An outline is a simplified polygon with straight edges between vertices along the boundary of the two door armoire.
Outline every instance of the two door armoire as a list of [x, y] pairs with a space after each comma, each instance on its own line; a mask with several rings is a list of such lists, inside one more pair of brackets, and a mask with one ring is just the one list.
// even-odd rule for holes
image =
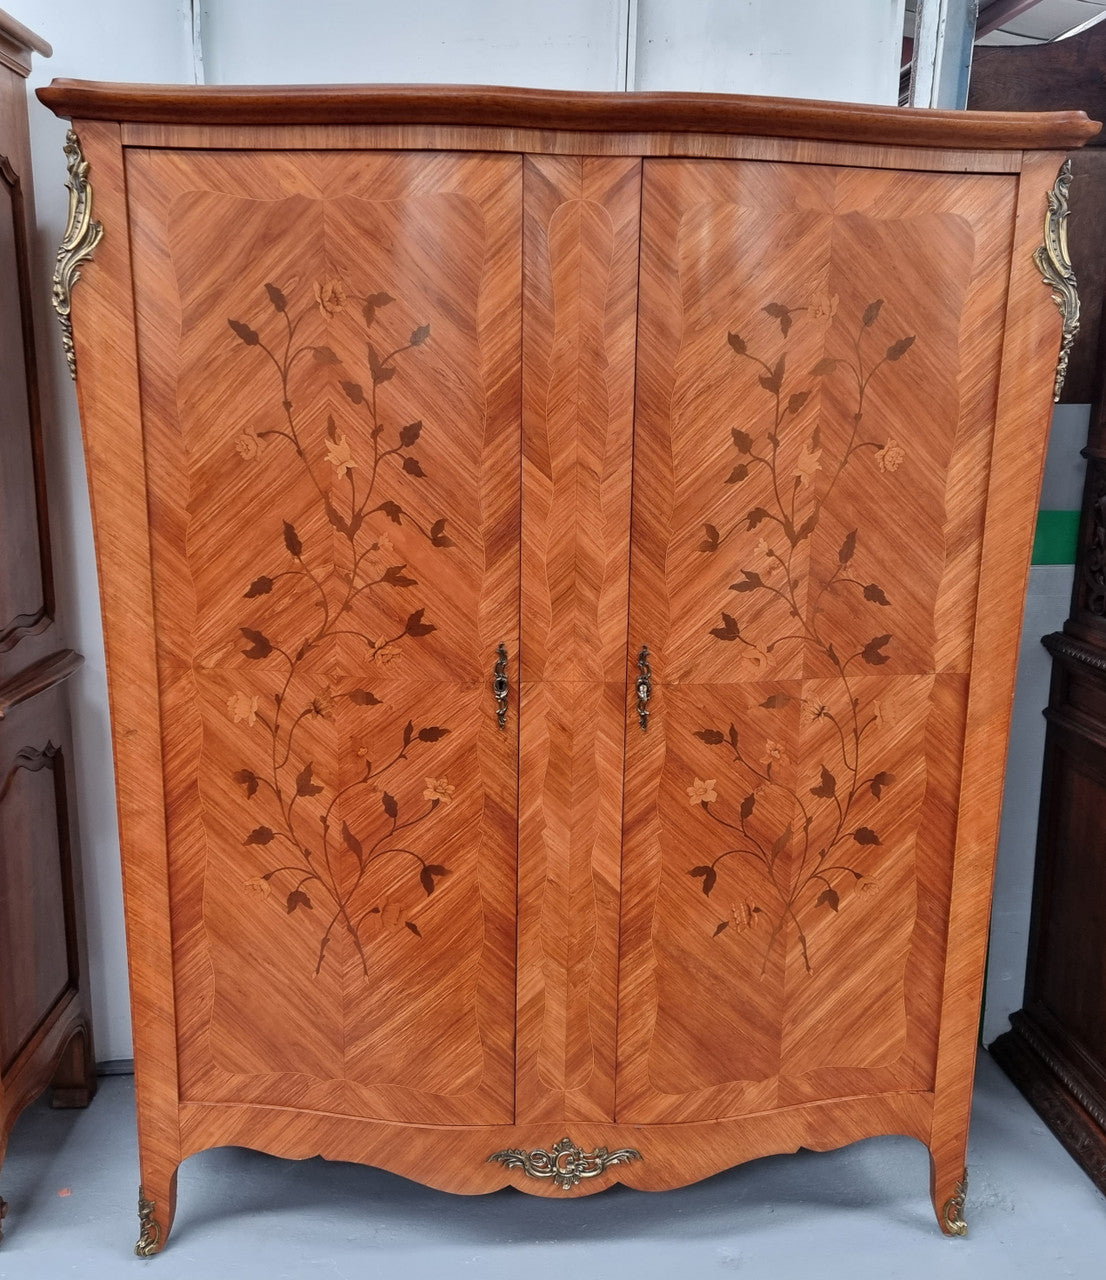
[[1097, 131], [1082, 115], [971, 115], [696, 95], [614, 95], [471, 88], [184, 89], [58, 82], [39, 96], [75, 122], [89, 234], [72, 234], [74, 345], [97, 529], [123, 839], [142, 1165], [140, 1253], [160, 1249], [171, 1227], [177, 1164], [220, 1143], [370, 1163], [449, 1191], [580, 1195], [620, 1181], [644, 1190], [676, 1187], [762, 1154], [905, 1133], [929, 1145], [939, 1224], [963, 1232], [964, 1164], [991, 879], [1018, 633], [1058, 350], [1076, 321], [1063, 233], [1063, 152]]

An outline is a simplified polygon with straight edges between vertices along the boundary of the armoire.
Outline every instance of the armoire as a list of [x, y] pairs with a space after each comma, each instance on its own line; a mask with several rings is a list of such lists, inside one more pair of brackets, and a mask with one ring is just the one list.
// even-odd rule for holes
[[458, 87], [185, 88], [56, 81], [40, 98], [72, 121], [87, 202], [70, 320], [99, 551], [122, 833], [139, 1109], [141, 1254], [161, 1248], [171, 1227], [179, 1162], [219, 1143], [374, 1164], [447, 1191], [582, 1195], [619, 1181], [646, 1191], [677, 1187], [759, 1155], [907, 1133], [931, 1150], [933, 1207], [945, 1232], [963, 1233], [966, 1142], [995, 840], [1019, 626], [1049, 411], [1077, 311], [1064, 238], [1064, 152], [1098, 131], [1080, 112], [1011, 117], [686, 94], [617, 95]]
[[[70, 680], [84, 659], [66, 643], [59, 619], [48, 515], [45, 437], [52, 426], [51, 399], [36, 356], [36, 297], [34, 192], [31, 172], [26, 80], [34, 54], [50, 57], [50, 45], [6, 13], [0, 10], [0, 540], [0, 1167], [4, 1162], [10, 1134], [24, 1110], [48, 1089], [55, 1107], [87, 1106], [96, 1086], [82, 919], [74, 795], [74, 760], [69, 703]], [[11, 1223], [6, 1200], [0, 1195], [0, 1238]], [[12, 1218], [25, 1207], [12, 1198]]]

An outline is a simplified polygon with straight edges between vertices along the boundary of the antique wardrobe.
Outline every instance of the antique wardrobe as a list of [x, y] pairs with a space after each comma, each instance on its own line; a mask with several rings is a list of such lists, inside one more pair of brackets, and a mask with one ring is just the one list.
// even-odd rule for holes
[[142, 1166], [140, 1253], [165, 1243], [180, 1160], [218, 1143], [372, 1163], [448, 1191], [581, 1195], [620, 1181], [641, 1189], [674, 1188], [755, 1156], [900, 1132], [928, 1144], [939, 1224], [963, 1232], [965, 1149], [1005, 741], [1035, 505], [1062, 332], [1075, 324], [1063, 232], [1063, 153], [1098, 130], [1080, 112], [1016, 118], [694, 95], [612, 95], [473, 88], [187, 89], [64, 82], [39, 95], [74, 124], [86, 237], [72, 235], [74, 350], [97, 525], [124, 850]]
[[[36, 362], [32, 257], [35, 225], [25, 81], [33, 53], [50, 56], [50, 45], [0, 10], [0, 478], [0, 1166], [18, 1115], [49, 1087], [54, 1106], [86, 1106], [96, 1088], [83, 949], [72, 807], [72, 757], [67, 680], [82, 664], [82, 656], [65, 645], [57, 624], [46, 500], [43, 436], [49, 401], [43, 393]], [[8, 1205], [0, 1196], [0, 1236]]]

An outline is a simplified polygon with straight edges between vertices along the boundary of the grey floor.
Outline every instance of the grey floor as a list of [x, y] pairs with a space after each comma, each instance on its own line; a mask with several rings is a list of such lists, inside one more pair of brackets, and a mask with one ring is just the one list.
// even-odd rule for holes
[[450, 1197], [377, 1170], [316, 1160], [294, 1163], [239, 1149], [210, 1150], [181, 1166], [177, 1221], [165, 1252], [151, 1261], [133, 1257], [137, 1176], [131, 1078], [107, 1077], [88, 1112], [56, 1112], [38, 1102], [16, 1124], [0, 1181], [10, 1209], [0, 1255], [2, 1280], [93, 1280], [149, 1274], [160, 1280], [363, 1280], [367, 1277], [479, 1276], [483, 1280], [693, 1279], [702, 1276], [742, 1276], [757, 1280], [934, 1280], [1077, 1277], [1106, 1278], [1106, 1203], [988, 1057], [982, 1056], [978, 1076], [971, 1142], [967, 1240], [948, 1239], [939, 1234], [927, 1200], [928, 1158], [922, 1146], [908, 1139], [873, 1139], [830, 1154], [806, 1153], [759, 1160], [683, 1190], [653, 1196], [619, 1187], [576, 1201], [549, 1201], [507, 1190], [486, 1197]]

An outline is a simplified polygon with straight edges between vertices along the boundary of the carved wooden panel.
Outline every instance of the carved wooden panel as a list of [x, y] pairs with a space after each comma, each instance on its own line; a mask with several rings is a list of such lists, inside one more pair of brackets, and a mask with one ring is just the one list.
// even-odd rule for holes
[[501, 1122], [512, 1116], [517, 709], [499, 729], [489, 688], [498, 643], [518, 662], [520, 161], [511, 157], [149, 154], [129, 163], [159, 639], [182, 1097], [275, 1103], [374, 1117], [423, 1121]]
[[[9, 722], [0, 723], [0, 846], [5, 854], [0, 860], [0, 1074], [8, 1072], [35, 1032], [78, 979], [77, 964], [64, 758], [57, 743], [37, 736], [42, 707], [36, 717], [29, 706]], [[19, 736], [35, 733], [33, 740], [21, 741]]]
[[962, 741], [999, 348], [976, 337], [996, 330], [1003, 308], [1015, 193], [1007, 183], [841, 169], [647, 161], [644, 193], [630, 642], [651, 649], [655, 694], [648, 733], [631, 728], [627, 747], [619, 1120], [696, 1120], [848, 1095], [933, 1088]]
[[23, 191], [19, 176], [6, 156], [0, 155], [0, 276], [7, 284], [12, 305], [0, 307], [0, 372], [4, 389], [0, 415], [0, 546], [3, 550], [3, 564], [0, 570], [0, 655], [11, 650], [25, 635], [40, 631], [51, 623], [52, 589], [49, 571], [41, 433], [30, 304], [30, 269]]
[[619, 875], [620, 862], [635, 341], [641, 162], [634, 158], [527, 157], [524, 173], [525, 190], [522, 724], [519, 901], [518, 1118], [613, 1119]]

